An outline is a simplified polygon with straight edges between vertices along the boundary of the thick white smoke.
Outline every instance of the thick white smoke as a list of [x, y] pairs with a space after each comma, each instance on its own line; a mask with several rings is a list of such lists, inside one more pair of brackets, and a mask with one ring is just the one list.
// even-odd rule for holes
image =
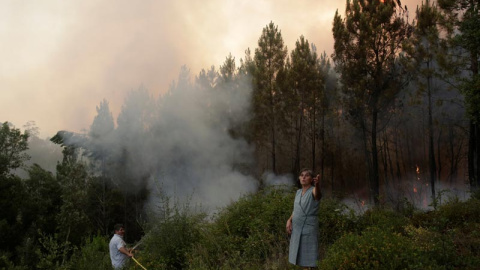
[[135, 192], [147, 188], [150, 192], [150, 201], [153, 206], [166, 196], [195, 205], [200, 205], [209, 212], [236, 200], [241, 196], [257, 189], [258, 181], [249, 175], [248, 169], [253, 161], [253, 148], [244, 140], [244, 136], [235, 136], [244, 131], [250, 112], [251, 80], [240, 75], [231, 80], [224, 80], [220, 76], [210, 84], [190, 83], [189, 72], [185, 67], [180, 74], [178, 83], [174, 83], [168, 92], [156, 99], [143, 87], [128, 94], [117, 119], [116, 129], [107, 102], [103, 101], [97, 109], [97, 115], [87, 136], [83, 136], [69, 132], [58, 132], [63, 144], [83, 148], [92, 160], [91, 164], [96, 164], [95, 173], [108, 176], [115, 185], [125, 192]]
[[231, 130], [248, 120], [249, 113], [251, 89], [247, 81], [239, 81], [223, 84], [214, 88], [204, 88], [180, 81], [169, 93], [160, 98], [154, 122], [155, 135], [152, 139], [149, 155], [155, 163], [150, 183], [151, 187], [160, 185], [167, 194], [173, 195], [185, 198], [191, 196], [193, 203], [200, 203], [208, 209], [213, 211], [215, 207], [223, 206], [237, 199], [242, 195], [257, 190], [257, 181], [241, 170], [242, 166], [252, 162], [253, 158], [252, 154], [253, 149], [242, 139], [233, 138]]

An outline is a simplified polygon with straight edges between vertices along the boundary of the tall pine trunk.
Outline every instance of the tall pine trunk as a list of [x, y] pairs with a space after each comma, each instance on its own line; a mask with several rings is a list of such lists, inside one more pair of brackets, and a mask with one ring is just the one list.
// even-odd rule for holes
[[371, 146], [372, 164], [371, 185], [373, 200], [375, 205], [379, 205], [379, 172], [377, 142], [377, 124], [378, 112], [376, 108], [373, 108], [372, 115], [372, 119], [371, 142]]
[[304, 116], [303, 111], [303, 101], [301, 107], [298, 121], [297, 132], [296, 144], [295, 159], [293, 175], [297, 175], [299, 173], [300, 169], [300, 165], [301, 147], [301, 141], [303, 130], [303, 120]]
[[473, 191], [477, 190], [479, 186], [478, 183], [478, 172], [479, 174], [478, 166], [479, 168], [478, 152], [479, 148], [478, 143], [478, 125], [473, 122], [473, 120], [470, 120], [469, 129], [470, 133], [469, 134], [469, 139], [468, 162], [468, 170], [469, 180], [471, 187]]
[[[430, 184], [431, 188], [432, 200], [434, 203], [434, 208], [436, 208], [435, 201], [435, 193], [436, 171], [436, 167], [434, 147], [433, 124], [432, 106], [431, 87], [431, 76], [427, 76], [427, 83], [428, 105], [428, 134], [429, 140], [428, 149], [430, 178]], [[429, 67], [430, 62], [427, 62], [427, 67]]]
[[368, 184], [370, 192], [370, 198], [371, 202], [375, 203], [374, 196], [374, 190], [372, 178], [373, 172], [372, 161], [372, 157], [369, 151], [368, 143], [369, 137], [368, 139], [367, 132], [366, 121], [365, 119], [361, 119], [360, 127], [362, 132], [363, 147], [365, 157], [366, 175], [366, 179], [368, 180]]
[[273, 90], [271, 86], [270, 89], [270, 98], [271, 118], [271, 144], [272, 150], [271, 148], [272, 167], [272, 171], [275, 175], [277, 173], [276, 164], [276, 132], [275, 127], [276, 123], [275, 118], [275, 104]]
[[[470, 133], [469, 140], [468, 163], [468, 168], [470, 185], [472, 190], [475, 191], [480, 187], [480, 160], [479, 156], [480, 152], [480, 133], [477, 121], [479, 119], [471, 119], [470, 122]], [[478, 56], [476, 51], [471, 51], [471, 70], [473, 74], [471, 77], [478, 76]]]

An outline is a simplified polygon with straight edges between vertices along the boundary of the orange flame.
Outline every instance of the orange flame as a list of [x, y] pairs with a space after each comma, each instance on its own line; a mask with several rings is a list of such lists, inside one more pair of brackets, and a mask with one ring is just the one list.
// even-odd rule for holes
[[[416, 165], [416, 168], [417, 180], [420, 181], [420, 176], [419, 178], [420, 173], [420, 169], [418, 165]], [[419, 192], [418, 191], [417, 186], [416, 188], [416, 184], [414, 184], [413, 191], [415, 193]]]

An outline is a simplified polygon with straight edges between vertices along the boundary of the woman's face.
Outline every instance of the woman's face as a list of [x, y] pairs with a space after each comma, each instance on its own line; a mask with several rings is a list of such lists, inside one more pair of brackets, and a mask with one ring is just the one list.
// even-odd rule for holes
[[307, 185], [311, 185], [311, 184], [313, 180], [312, 176], [309, 171], [302, 171], [299, 177], [300, 183], [302, 186]]

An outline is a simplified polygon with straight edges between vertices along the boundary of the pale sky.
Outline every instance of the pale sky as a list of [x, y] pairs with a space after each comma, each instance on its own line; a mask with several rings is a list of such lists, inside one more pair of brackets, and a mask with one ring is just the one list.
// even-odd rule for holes
[[[318, 52], [326, 51], [329, 56], [333, 52], [332, 21], [337, 8], [343, 17], [346, 0], [208, 0], [204, 1], [182, 0], [137, 0], [0, 0], [0, 122], [9, 121], [19, 128], [29, 121], [35, 121], [43, 137], [52, 136], [59, 130], [79, 132], [90, 127], [96, 112], [96, 108], [104, 98], [108, 100], [115, 119], [120, 111], [126, 93], [143, 85], [156, 97], [167, 90], [169, 85], [178, 75], [181, 66], [186, 65], [194, 76], [213, 65], [218, 69], [230, 52], [238, 60], [244, 57], [244, 51], [248, 48], [254, 51], [263, 28], [272, 20], [279, 28], [290, 53], [301, 34], [317, 47]], [[421, 0], [410, 0], [405, 3], [412, 12]]]

